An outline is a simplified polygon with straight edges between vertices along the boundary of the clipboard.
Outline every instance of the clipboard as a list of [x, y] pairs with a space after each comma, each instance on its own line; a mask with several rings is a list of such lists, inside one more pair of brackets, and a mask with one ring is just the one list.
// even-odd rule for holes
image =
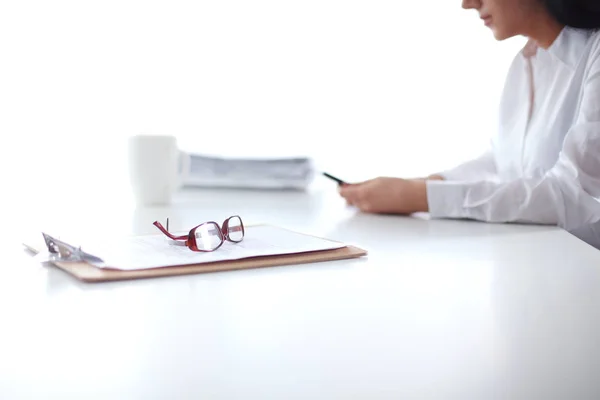
[[[51, 262], [57, 267], [83, 282], [93, 283], [174, 276], [239, 270], [313, 263], [357, 258], [367, 255], [367, 251], [354, 246], [350, 245], [336, 249], [288, 254], [263, 256], [205, 263], [174, 266], [167, 266], [158, 268], [131, 270], [123, 270], [99, 268], [84, 262]], [[27, 243], [22, 244], [33, 253], [38, 253], [41, 249]]]

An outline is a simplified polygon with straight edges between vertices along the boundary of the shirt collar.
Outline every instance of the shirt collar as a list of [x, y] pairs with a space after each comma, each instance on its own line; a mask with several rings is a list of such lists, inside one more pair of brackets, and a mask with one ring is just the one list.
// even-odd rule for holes
[[[571, 68], [575, 68], [582, 57], [591, 35], [591, 31], [565, 27], [549, 48], [547, 50], [548, 53], [552, 55], [563, 63]], [[535, 55], [538, 49], [538, 47], [534, 41], [529, 40], [522, 51], [525, 57], [530, 57]]]

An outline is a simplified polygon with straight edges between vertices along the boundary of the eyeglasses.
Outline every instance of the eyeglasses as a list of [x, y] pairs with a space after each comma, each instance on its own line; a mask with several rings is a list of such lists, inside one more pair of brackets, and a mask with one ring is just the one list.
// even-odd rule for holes
[[243, 240], [245, 232], [243, 222], [239, 216], [231, 216], [224, 221], [221, 228], [217, 223], [212, 221], [206, 222], [195, 227], [189, 231], [188, 235], [176, 236], [172, 234], [168, 231], [168, 218], [167, 221], [167, 229], [161, 223], [157, 221], [153, 223], [159, 230], [172, 240], [185, 242], [183, 244], [193, 251], [200, 252], [211, 252], [217, 250], [226, 240], [237, 244]]

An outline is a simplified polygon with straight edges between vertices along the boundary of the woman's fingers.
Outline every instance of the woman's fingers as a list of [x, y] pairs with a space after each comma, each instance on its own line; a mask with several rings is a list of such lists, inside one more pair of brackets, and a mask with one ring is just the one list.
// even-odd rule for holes
[[372, 213], [380, 212], [402, 214], [407, 214], [419, 211], [425, 211], [428, 209], [426, 195], [425, 181], [409, 181], [398, 178], [393, 178], [382, 177], [364, 182], [359, 184], [345, 185], [339, 188], [340, 194], [346, 201], [350, 205], [354, 206], [365, 212]]
[[361, 189], [358, 185], [345, 185], [341, 187], [339, 191], [341, 196], [348, 200], [352, 201], [357, 199], [356, 198], [360, 195]]
[[347, 204], [358, 208], [362, 211], [366, 211], [370, 210], [370, 203], [368, 200], [368, 187], [365, 183], [361, 184], [347, 185], [339, 189], [342, 197], [346, 199]]

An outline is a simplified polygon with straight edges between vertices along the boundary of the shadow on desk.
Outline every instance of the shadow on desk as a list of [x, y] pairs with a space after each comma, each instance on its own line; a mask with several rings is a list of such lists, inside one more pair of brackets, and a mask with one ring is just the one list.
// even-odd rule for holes
[[420, 241], [424, 239], [433, 240], [461, 240], [479, 238], [488, 238], [501, 235], [525, 236], [537, 233], [560, 230], [552, 226], [505, 224], [495, 224], [464, 220], [431, 220], [424, 216], [375, 215], [357, 212], [346, 219], [336, 224], [330, 233], [335, 237], [347, 237], [351, 235], [357, 235], [362, 238], [394, 238], [411, 241], [416, 240]]

